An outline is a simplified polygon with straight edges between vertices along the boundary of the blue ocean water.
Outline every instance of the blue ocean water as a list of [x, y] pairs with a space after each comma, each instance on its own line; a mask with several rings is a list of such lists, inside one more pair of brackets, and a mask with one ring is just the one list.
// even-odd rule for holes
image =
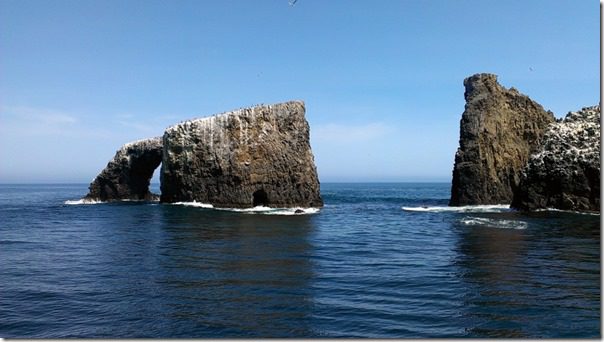
[[[600, 239], [600, 216], [548, 211], [528, 215], [506, 210], [465, 211], [455, 212], [438, 210], [447, 204], [450, 184], [321, 184], [325, 207], [317, 214], [288, 216], [255, 214], [152, 203], [123, 203], [67, 206], [64, 201], [76, 199], [86, 193], [86, 185], [0, 185], [0, 337], [44, 338], [149, 338], [345, 337], [400, 338], [444, 337], [573, 338], [601, 336]], [[402, 206], [420, 209], [416, 212], [400, 210]]]

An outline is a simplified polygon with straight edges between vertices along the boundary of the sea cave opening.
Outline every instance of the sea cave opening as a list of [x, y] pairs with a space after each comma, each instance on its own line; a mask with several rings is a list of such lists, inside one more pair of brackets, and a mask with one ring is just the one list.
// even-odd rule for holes
[[261, 189], [256, 191], [255, 191], [252, 196], [253, 207], [260, 206], [268, 206], [269, 202], [267, 193], [263, 190]]
[[161, 178], [161, 162], [153, 171], [152, 176], [149, 181], [149, 191], [152, 193], [159, 195], [161, 194], [161, 182], [160, 184]]

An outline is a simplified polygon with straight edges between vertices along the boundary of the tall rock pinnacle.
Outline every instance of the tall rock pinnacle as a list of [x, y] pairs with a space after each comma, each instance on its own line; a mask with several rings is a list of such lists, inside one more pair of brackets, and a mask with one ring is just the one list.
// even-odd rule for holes
[[515, 89], [506, 89], [497, 82], [497, 76], [492, 74], [476, 74], [464, 80], [466, 105], [460, 124], [460, 135], [459, 146], [455, 158], [450, 204], [452, 206], [488, 204], [507, 204], [512, 201], [514, 189], [518, 186], [521, 172], [531, 155], [537, 148], [547, 126], [555, 120], [553, 114]]

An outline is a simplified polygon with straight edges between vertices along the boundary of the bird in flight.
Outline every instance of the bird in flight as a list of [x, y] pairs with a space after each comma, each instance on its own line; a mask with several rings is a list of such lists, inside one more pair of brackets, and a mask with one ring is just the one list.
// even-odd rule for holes
[[290, 6], [294, 6], [296, 4], [297, 0], [290, 0], [288, 1]]

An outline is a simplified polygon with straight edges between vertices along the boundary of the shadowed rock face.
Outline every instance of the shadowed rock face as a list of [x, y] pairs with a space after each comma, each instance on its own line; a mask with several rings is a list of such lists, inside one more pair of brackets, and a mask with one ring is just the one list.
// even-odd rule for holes
[[149, 186], [154, 170], [160, 165], [162, 158], [162, 142], [160, 137], [150, 139], [142, 140], [126, 144], [119, 149], [112, 160], [108, 163], [106, 167], [93, 181], [89, 187], [89, 192], [84, 199], [98, 201], [131, 200], [156, 200], [158, 196], [149, 193]]
[[305, 104], [301, 100], [273, 105], [264, 105], [230, 112], [207, 118], [187, 121], [168, 128], [163, 135], [163, 158], [161, 174], [161, 202], [194, 201], [211, 204], [216, 207], [246, 208], [260, 205], [274, 207], [319, 207], [323, 205], [319, 190], [319, 183], [309, 142], [309, 127], [305, 117]]
[[460, 145], [456, 153], [450, 201], [450, 206], [511, 203], [513, 196], [513, 190], [518, 186], [521, 172], [529, 158], [530, 154], [536, 150], [547, 126], [555, 120], [552, 113], [544, 110], [541, 106], [513, 88], [507, 89], [498, 84], [496, 75], [488, 74], [476, 74], [464, 80], [466, 105], [460, 124]]
[[521, 178], [520, 186], [515, 193], [512, 207], [523, 210], [529, 210], [549, 208], [578, 211], [600, 211], [600, 106], [582, 108], [579, 112], [570, 112], [563, 121], [552, 124], [546, 132], [539, 151], [531, 156]]

